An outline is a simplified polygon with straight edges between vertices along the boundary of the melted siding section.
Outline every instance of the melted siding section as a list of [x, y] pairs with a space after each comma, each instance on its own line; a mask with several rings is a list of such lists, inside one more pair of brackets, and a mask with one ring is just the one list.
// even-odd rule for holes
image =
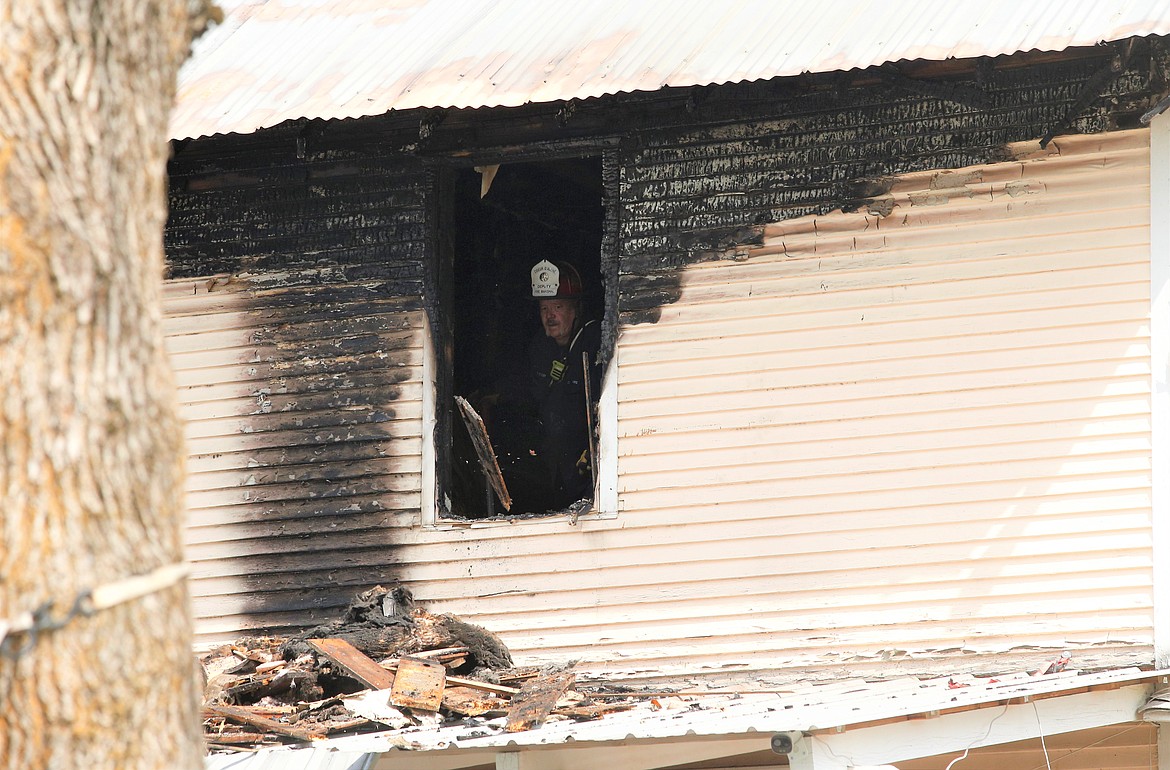
[[324, 279], [316, 285], [261, 285], [244, 277], [171, 280], [166, 293], [168, 347], [175, 367], [188, 442], [188, 557], [192, 566], [193, 603], [201, 643], [232, 639], [256, 629], [294, 629], [332, 618], [360, 587], [391, 580], [396, 551], [389, 535], [398, 526], [417, 523], [420, 503], [422, 314], [417, 301], [388, 295], [382, 282], [331, 282]]
[[679, 302], [664, 307], [657, 323], [623, 328], [619, 352], [619, 481], [625, 541], [634, 529], [655, 546], [627, 556], [627, 569], [658, 573], [645, 592], [659, 599], [641, 612], [620, 645], [644, 655], [654, 640], [715, 635], [703, 649], [782, 663], [894, 657], [959, 648], [974, 651], [1029, 645], [1148, 643], [1151, 629], [1148, 307], [1148, 151], [1145, 131], [1059, 140], [1053, 152], [1011, 163], [904, 177], [870, 212], [806, 217], [767, 228], [763, 245], [748, 251], [743, 262], [713, 262], [685, 268]]

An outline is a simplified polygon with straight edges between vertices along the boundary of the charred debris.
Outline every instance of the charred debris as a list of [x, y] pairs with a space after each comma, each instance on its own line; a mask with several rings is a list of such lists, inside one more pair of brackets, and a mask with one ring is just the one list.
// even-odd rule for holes
[[343, 617], [290, 638], [272, 637], [248, 638], [216, 648], [200, 658], [204, 682], [203, 727], [209, 751], [249, 750], [266, 745], [305, 742], [360, 732], [413, 731], [462, 724], [481, 735], [537, 729], [548, 720], [592, 720], [628, 709], [661, 693], [643, 693], [605, 683], [582, 685], [572, 670], [515, 666], [507, 648], [492, 632], [449, 615], [435, 615], [415, 605], [406, 588], [378, 586], [354, 597]]

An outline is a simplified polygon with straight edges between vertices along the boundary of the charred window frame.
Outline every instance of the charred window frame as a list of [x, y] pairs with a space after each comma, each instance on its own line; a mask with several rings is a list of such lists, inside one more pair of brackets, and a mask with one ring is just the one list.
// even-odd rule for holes
[[[574, 520], [580, 516], [608, 516], [616, 513], [617, 493], [615, 331], [617, 327], [618, 221], [619, 165], [616, 142], [568, 146], [543, 146], [520, 152], [477, 153], [474, 157], [434, 159], [430, 162], [430, 242], [425, 291], [428, 336], [424, 366], [422, 518], [423, 526], [457, 526], [531, 518]], [[474, 212], [469, 216], [469, 187], [488, 187], [484, 202], [496, 191], [501, 199], [525, 194], [517, 179], [528, 175], [530, 183], [544, 174], [578, 176], [578, 185], [592, 176], [598, 210], [593, 226], [591, 253], [557, 252], [581, 266], [586, 282], [592, 286], [590, 316], [600, 322], [602, 341], [597, 357], [601, 371], [601, 388], [592, 395], [596, 408], [597, 483], [589, 509], [538, 513], [502, 510], [497, 495], [489, 507], [485, 481], [477, 504], [470, 504], [466, 486], [466, 430], [453, 398], [475, 388], [467, 374], [468, 347], [462, 337], [468, 326], [468, 290], [481, 293], [474, 297], [481, 312], [516, 315], [539, 328], [534, 303], [501, 300], [501, 294], [528, 292], [528, 271], [541, 239], [520, 247], [513, 241], [491, 244], [492, 233], [478, 232]], [[530, 184], [529, 191], [545, 189], [546, 196], [535, 195], [529, 202], [553, 218], [574, 216], [557, 208], [556, 194], [572, 195], [559, 188]], [[469, 240], [484, 238], [490, 242], [474, 245], [481, 256], [486, 248], [512, 252], [488, 258], [486, 267], [469, 261]], [[491, 274], [493, 259], [513, 260], [495, 285], [484, 281], [483, 267]], [[510, 211], [506, 202], [489, 217], [519, 217], [522, 233], [524, 212]], [[528, 345], [521, 325], [511, 339], [514, 346]], [[556, 229], [556, 222], [532, 222], [533, 230]], [[472, 355], [494, 355], [494, 351], [476, 351]], [[512, 347], [513, 361], [519, 348]]]

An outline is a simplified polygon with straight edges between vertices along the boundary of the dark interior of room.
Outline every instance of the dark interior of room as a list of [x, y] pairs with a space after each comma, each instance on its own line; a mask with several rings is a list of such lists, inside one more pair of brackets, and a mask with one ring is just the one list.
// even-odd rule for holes
[[[482, 174], [472, 169], [460, 169], [455, 176], [453, 208], [454, 240], [452, 325], [454, 336], [453, 375], [454, 393], [476, 402], [481, 394], [492, 392], [500, 381], [524, 371], [529, 340], [541, 332], [536, 301], [531, 298], [530, 268], [542, 259], [570, 262], [578, 269], [585, 282], [584, 314], [588, 318], [600, 319], [604, 307], [599, 264], [603, 223], [601, 162], [599, 158], [576, 158], [500, 165], [485, 196], [481, 197]], [[485, 480], [462, 419], [456, 415], [452, 424], [451, 514], [460, 518], [479, 518], [506, 513], [494, 495], [490, 502]], [[508, 515], [543, 513], [512, 509]]]

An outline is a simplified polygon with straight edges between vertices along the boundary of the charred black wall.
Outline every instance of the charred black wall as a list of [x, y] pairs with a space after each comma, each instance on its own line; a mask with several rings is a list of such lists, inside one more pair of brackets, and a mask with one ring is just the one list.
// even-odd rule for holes
[[[620, 173], [621, 245], [620, 311], [623, 324], [656, 320], [658, 307], [677, 299], [677, 267], [759, 239], [764, 224], [837, 209], [852, 210], [884, 189], [886, 178], [905, 172], [962, 167], [999, 158], [1009, 143], [1040, 139], [1050, 133], [1085, 133], [1138, 126], [1138, 117], [1166, 91], [1163, 42], [1138, 41], [1131, 46], [1103, 47], [1092, 55], [1068, 61], [1040, 61], [1022, 68], [1009, 57], [980, 62], [966, 75], [933, 80], [915, 78], [891, 68], [876, 68], [849, 81], [783, 81], [706, 89], [691, 110], [709, 118], [717, 110], [755, 110], [757, 117], [731, 123], [639, 129], [623, 141]], [[739, 94], [738, 104], [726, 104], [733, 91]]]
[[422, 281], [426, 234], [426, 172], [420, 159], [406, 152], [415, 124], [398, 125], [385, 121], [375, 124], [290, 124], [244, 136], [235, 135], [178, 143], [169, 167], [171, 213], [166, 232], [166, 251], [170, 275], [177, 278], [222, 273], [257, 273], [338, 266], [349, 276], [377, 277], [395, 281], [397, 294], [417, 296]]
[[217, 626], [250, 631], [289, 631], [335, 617], [358, 590], [397, 579], [396, 530], [417, 522], [421, 415], [417, 383], [419, 376], [418, 331], [423, 305], [430, 178], [420, 159], [404, 151], [395, 126], [383, 120], [377, 126], [296, 124], [245, 136], [219, 137], [178, 146], [170, 168], [170, 218], [165, 236], [169, 271], [173, 278], [218, 277], [189, 283], [196, 295], [180, 300], [187, 313], [169, 320], [181, 330], [176, 359], [180, 379], [208, 385], [182, 390], [189, 416], [196, 421], [189, 457], [191, 520], [189, 555], [195, 565], [194, 602], [197, 615]]

